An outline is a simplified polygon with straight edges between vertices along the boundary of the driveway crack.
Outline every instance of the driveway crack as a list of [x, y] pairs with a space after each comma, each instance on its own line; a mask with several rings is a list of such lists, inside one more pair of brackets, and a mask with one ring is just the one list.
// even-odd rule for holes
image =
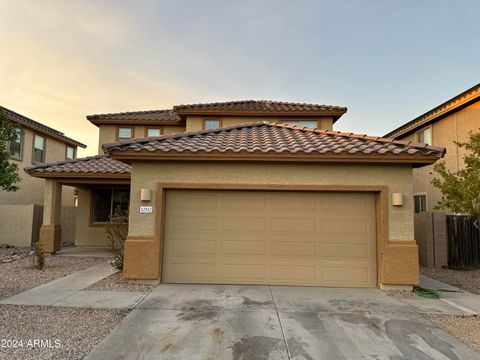
[[285, 332], [278, 310], [271, 286], [269, 286], [269, 288], [273, 303], [274, 307], [279, 323], [282, 334], [286, 349], [288, 358], [289, 360], [293, 358], [292, 357], [289, 348]]

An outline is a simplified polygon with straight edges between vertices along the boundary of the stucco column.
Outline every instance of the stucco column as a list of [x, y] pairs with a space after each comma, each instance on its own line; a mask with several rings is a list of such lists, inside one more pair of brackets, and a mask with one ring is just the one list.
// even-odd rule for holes
[[53, 179], [46, 179], [45, 183], [44, 198], [43, 223], [40, 229], [40, 242], [43, 246], [44, 252], [54, 253], [60, 250], [61, 246], [61, 207], [62, 185]]

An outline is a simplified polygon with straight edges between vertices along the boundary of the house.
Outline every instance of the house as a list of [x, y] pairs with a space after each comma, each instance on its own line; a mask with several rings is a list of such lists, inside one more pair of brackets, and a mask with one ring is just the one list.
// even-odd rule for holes
[[[9, 143], [8, 147], [11, 157], [11, 161], [17, 164], [19, 169], [41, 163], [61, 161], [67, 159], [75, 159], [78, 147], [86, 148], [85, 145], [66, 136], [61, 132], [1, 106], [0, 109], [10, 121], [16, 124], [17, 139]], [[18, 171], [21, 178], [18, 192], [0, 192], [0, 243], [6, 243], [19, 246], [29, 246], [32, 242], [38, 240], [38, 234], [41, 222], [44, 199], [44, 181], [27, 175], [22, 171]], [[65, 187], [62, 193], [62, 201], [64, 220], [65, 224], [73, 219], [75, 196], [75, 188]], [[65, 241], [73, 240], [73, 233], [68, 230], [72, 227], [64, 227], [63, 237]]]
[[[466, 142], [470, 132], [476, 132], [480, 130], [480, 83], [452, 98], [385, 135], [385, 137], [398, 140], [420, 142], [433, 146], [446, 148], [444, 159], [447, 169], [454, 172], [463, 168], [464, 164], [465, 149], [458, 146], [458, 142]], [[438, 211], [434, 209], [443, 194], [430, 183], [435, 176], [432, 165], [414, 169], [413, 176], [415, 223], [415, 236], [420, 248], [420, 261], [422, 265], [432, 267], [441, 267], [447, 265], [447, 244], [445, 224], [445, 211]]]
[[165, 282], [188, 283], [275, 284], [325, 286], [370, 287], [410, 286], [418, 282], [418, 252], [413, 233], [412, 169], [432, 164], [444, 155], [444, 150], [426, 145], [333, 131], [334, 124], [348, 109], [336, 106], [268, 101], [238, 101], [234, 102], [182, 105], [169, 110], [93, 115], [86, 117], [99, 127], [103, 155], [26, 168], [31, 176], [45, 179], [46, 195], [41, 238], [48, 251], [54, 252], [60, 249], [60, 215], [58, 209], [62, 185], [74, 186], [80, 189], [75, 242], [79, 245], [104, 245], [106, 236], [103, 227], [115, 209], [128, 213], [129, 231], [125, 247], [124, 277], [138, 279], [160, 279]]

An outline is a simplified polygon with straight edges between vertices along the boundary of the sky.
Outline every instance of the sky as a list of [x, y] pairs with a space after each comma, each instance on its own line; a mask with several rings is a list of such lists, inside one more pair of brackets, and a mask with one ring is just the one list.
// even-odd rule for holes
[[61, 131], [71, 137], [88, 145], [87, 149], [79, 151], [79, 156], [96, 155], [99, 130], [85, 119], [87, 114], [172, 108], [176, 104], [253, 99], [264, 99], [348, 106], [348, 111], [335, 125], [335, 130], [382, 135], [480, 82], [480, 46], [478, 34], [479, 1], [407, 0], [324, 0], [310, 1], [222, 0], [123, 1], [115, 0], [0, 0], [0, 104]]

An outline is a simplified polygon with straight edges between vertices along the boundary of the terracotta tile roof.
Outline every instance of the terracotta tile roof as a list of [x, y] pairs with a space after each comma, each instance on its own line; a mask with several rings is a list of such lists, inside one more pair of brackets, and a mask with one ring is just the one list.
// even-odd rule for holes
[[205, 110], [228, 111], [247, 111], [270, 112], [322, 112], [335, 111], [346, 112], [347, 108], [338, 106], [314, 104], [287, 102], [264, 100], [244, 100], [240, 101], [220, 102], [211, 103], [190, 104], [174, 106], [174, 110], [179, 112], [187, 110]]
[[25, 168], [25, 172], [32, 175], [49, 174], [63, 174], [67, 173], [108, 175], [109, 176], [115, 174], [124, 174], [129, 175], [131, 172], [131, 167], [124, 163], [113, 159], [106, 155], [99, 155], [90, 157], [80, 158], [73, 160], [68, 160], [34, 166]]
[[87, 118], [89, 120], [101, 120], [105, 119], [122, 120], [135, 120], [158, 121], [181, 121], [180, 116], [173, 110], [169, 109], [167, 110], [158, 110], [140, 111], [126, 112], [116, 113], [98, 114], [88, 115]]
[[425, 144], [416, 144], [411, 142], [395, 141], [379, 137], [315, 129], [265, 122], [260, 122], [252, 124], [240, 125], [225, 128], [170, 135], [141, 139], [128, 140], [104, 145], [104, 149], [108, 152], [116, 155], [127, 150], [131, 152], [156, 153], [224, 153], [302, 154], [331, 155], [390, 155], [419, 156], [439, 158], [443, 156], [445, 149], [432, 147]]
[[0, 110], [4, 112], [8, 119], [19, 124], [55, 138], [71, 145], [86, 148], [86, 145], [68, 137], [64, 135], [64, 133], [38, 122], [25, 116], [15, 112], [0, 105]]

